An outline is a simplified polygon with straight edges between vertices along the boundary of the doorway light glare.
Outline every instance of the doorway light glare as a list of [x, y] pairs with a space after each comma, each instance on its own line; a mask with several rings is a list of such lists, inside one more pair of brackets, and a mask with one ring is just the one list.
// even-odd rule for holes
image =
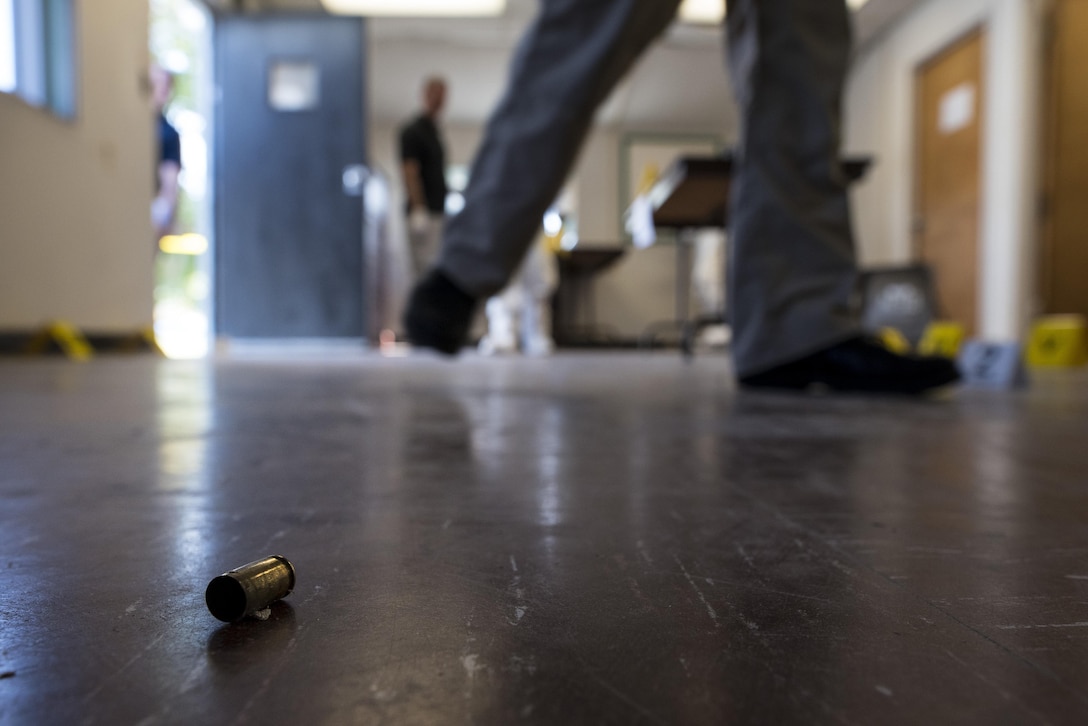
[[14, 8], [11, 0], [0, 0], [0, 92], [12, 92], [16, 90], [16, 65]]
[[160, 251], [167, 254], [197, 256], [204, 254], [208, 249], [208, 239], [202, 235], [189, 233], [180, 235], [167, 235], [160, 238], [159, 243]]
[[505, 13], [506, 0], [321, 0], [324, 6], [330, 13], [348, 15], [398, 17], [466, 17], [495, 16]]
[[720, 24], [725, 16], [726, 4], [725, 0], [684, 0], [680, 6], [678, 16], [681, 22], [696, 24]]

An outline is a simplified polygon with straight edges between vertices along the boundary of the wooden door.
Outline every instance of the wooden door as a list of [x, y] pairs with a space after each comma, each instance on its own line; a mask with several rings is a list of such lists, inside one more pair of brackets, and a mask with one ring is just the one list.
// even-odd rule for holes
[[1044, 183], [1045, 200], [1042, 231], [1043, 251], [1040, 268], [1040, 289], [1044, 311], [1053, 314], [1077, 313], [1088, 315], [1088, 145], [1085, 141], [1088, 130], [1088, 82], [1084, 76], [1088, 65], [1088, 0], [1060, 0], [1054, 4], [1049, 47], [1049, 88], [1046, 118], [1047, 140]]
[[917, 144], [914, 241], [916, 256], [934, 271], [940, 317], [962, 323], [970, 334], [975, 331], [978, 315], [978, 245], [980, 226], [980, 169], [982, 126], [981, 115], [984, 105], [982, 70], [985, 40], [983, 32], [979, 30], [962, 39], [920, 66], [916, 72]]

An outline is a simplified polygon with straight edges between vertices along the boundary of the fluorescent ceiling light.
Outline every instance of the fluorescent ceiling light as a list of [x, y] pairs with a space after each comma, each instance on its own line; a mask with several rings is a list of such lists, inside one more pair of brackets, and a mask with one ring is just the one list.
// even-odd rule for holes
[[327, 11], [337, 14], [352, 15], [398, 17], [414, 17], [495, 16], [504, 14], [507, 0], [321, 0]]
[[[683, 22], [698, 24], [720, 24], [724, 18], [726, 7], [726, 0], [684, 0], [679, 9], [679, 19]], [[847, 0], [848, 5], [854, 12], [866, 4], [869, 0]]]

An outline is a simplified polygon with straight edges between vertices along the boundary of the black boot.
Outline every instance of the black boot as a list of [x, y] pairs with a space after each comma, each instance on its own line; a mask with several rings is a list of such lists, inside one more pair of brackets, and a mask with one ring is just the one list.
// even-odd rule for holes
[[833, 391], [916, 395], [954, 383], [961, 378], [955, 362], [947, 358], [900, 355], [891, 352], [882, 345], [864, 337], [858, 337], [841, 343], [797, 361], [785, 364], [761, 373], [741, 378], [739, 382], [742, 387], [749, 388], [804, 390], [814, 386], [822, 386]]
[[409, 340], [413, 345], [431, 348], [447, 355], [456, 355], [466, 341], [476, 308], [476, 299], [456, 286], [446, 275], [436, 268], [432, 268], [415, 286], [411, 294], [404, 317], [404, 322]]

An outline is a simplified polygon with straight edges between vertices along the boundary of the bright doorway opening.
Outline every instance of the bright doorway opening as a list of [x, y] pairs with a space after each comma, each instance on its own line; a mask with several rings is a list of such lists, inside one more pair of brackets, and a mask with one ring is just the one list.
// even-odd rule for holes
[[[173, 91], [163, 111], [164, 116], [180, 137], [181, 169], [177, 176], [178, 190], [176, 209], [172, 222], [157, 241], [154, 271], [154, 325], [157, 342], [169, 358], [201, 358], [208, 354], [212, 337], [213, 221], [210, 176], [210, 157], [213, 110], [212, 19], [207, 7], [196, 0], [150, 0], [150, 53], [152, 61], [169, 73], [173, 81]], [[161, 162], [161, 150], [156, 149], [156, 160]]]

